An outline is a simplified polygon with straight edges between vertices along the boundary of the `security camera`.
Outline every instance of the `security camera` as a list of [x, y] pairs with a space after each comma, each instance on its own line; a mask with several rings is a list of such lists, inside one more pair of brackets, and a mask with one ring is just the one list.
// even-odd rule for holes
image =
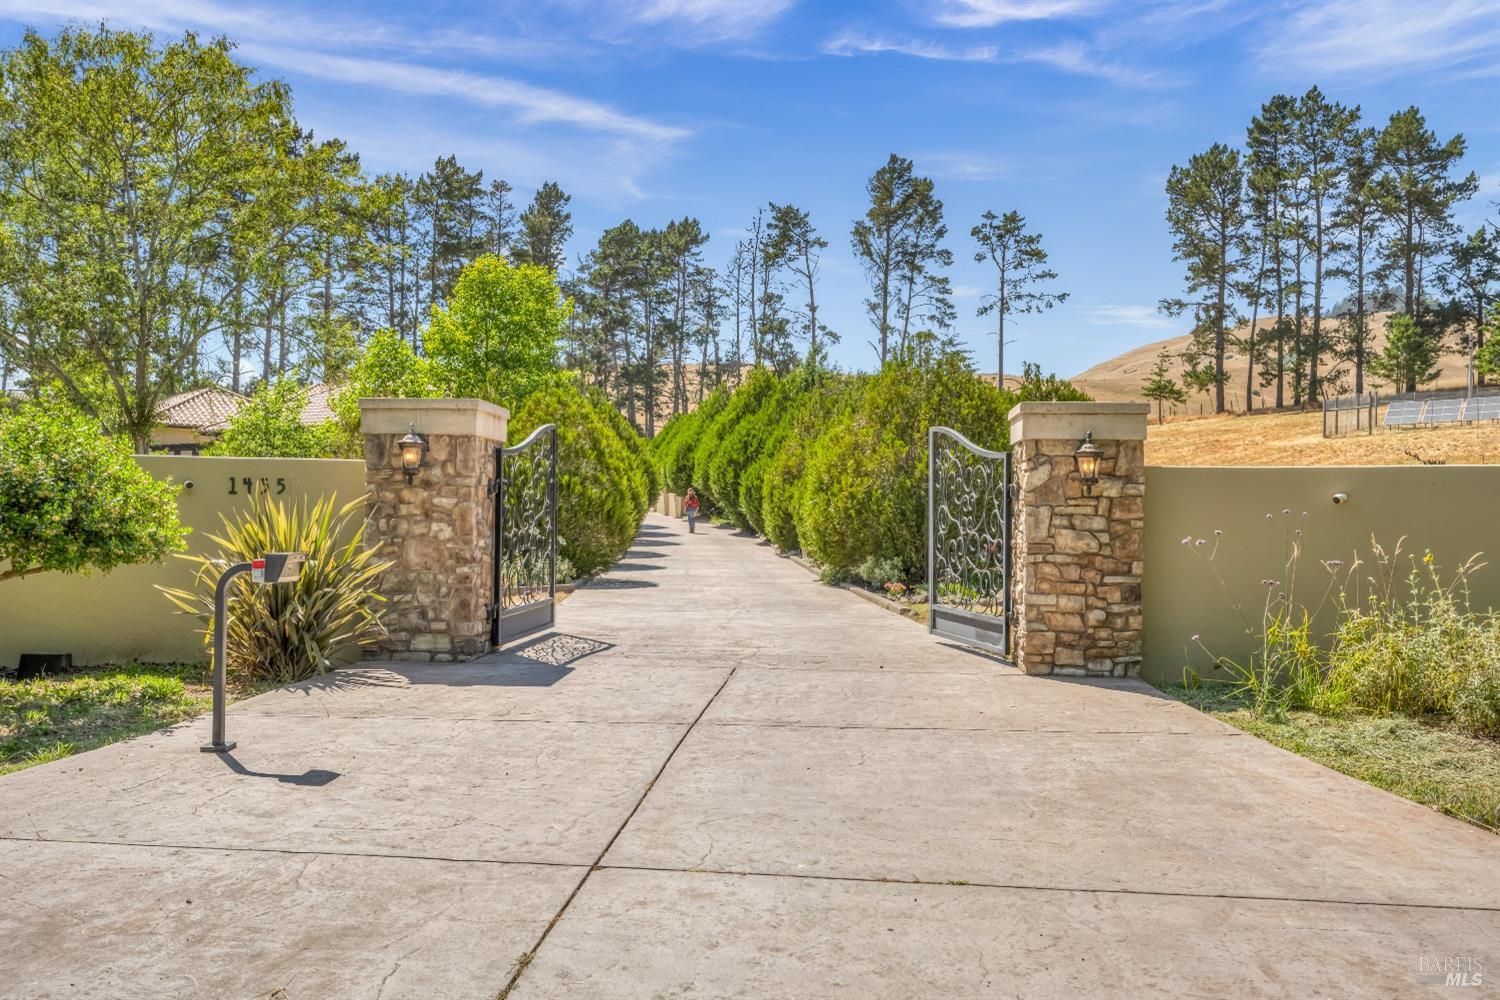
[[1338, 492], [1332, 495], [1332, 502], [1336, 505], [1341, 505], [1347, 502], [1349, 498], [1348, 494], [1345, 492]]

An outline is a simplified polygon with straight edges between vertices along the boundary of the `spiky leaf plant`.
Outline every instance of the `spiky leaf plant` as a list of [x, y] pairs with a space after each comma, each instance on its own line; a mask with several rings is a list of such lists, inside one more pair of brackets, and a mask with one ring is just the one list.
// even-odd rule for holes
[[238, 578], [229, 590], [226, 643], [228, 674], [240, 681], [290, 683], [331, 669], [335, 654], [373, 642], [387, 633], [381, 619], [386, 599], [375, 590], [376, 578], [393, 563], [376, 559], [376, 549], [364, 545], [363, 497], [337, 507], [333, 497], [320, 497], [317, 502], [283, 503], [262, 493], [234, 520], [222, 514], [223, 534], [205, 536], [220, 549], [210, 554], [178, 556], [198, 564], [193, 590], [160, 588], [173, 603], [202, 622], [205, 646], [212, 649], [213, 597], [217, 579], [228, 566], [274, 551], [304, 552], [307, 561], [297, 582], [288, 584], [254, 586], [246, 575]]

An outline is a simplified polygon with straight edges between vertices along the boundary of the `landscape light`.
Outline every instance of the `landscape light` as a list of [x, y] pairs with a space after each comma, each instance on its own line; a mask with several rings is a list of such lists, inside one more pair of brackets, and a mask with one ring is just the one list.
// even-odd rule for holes
[[1085, 439], [1075, 451], [1075, 460], [1080, 480], [1084, 487], [1085, 495], [1091, 496], [1092, 486], [1098, 482], [1099, 476], [1099, 462], [1103, 451], [1093, 442], [1092, 431], [1088, 431]]
[[402, 467], [408, 484], [412, 483], [417, 473], [424, 464], [428, 449], [427, 439], [416, 431], [413, 423], [408, 433], [397, 441], [400, 450]]

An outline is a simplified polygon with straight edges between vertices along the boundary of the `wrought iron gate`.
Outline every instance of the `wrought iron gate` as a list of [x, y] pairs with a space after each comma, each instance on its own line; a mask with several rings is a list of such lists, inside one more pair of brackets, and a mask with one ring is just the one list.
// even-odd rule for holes
[[493, 600], [490, 610], [492, 644], [498, 646], [511, 639], [554, 625], [555, 617], [557, 542], [557, 435], [554, 423], [538, 427], [520, 445], [495, 448], [495, 540], [493, 562]]
[[929, 630], [1002, 655], [1009, 655], [1009, 624], [1011, 616], [1010, 563], [1011, 536], [1009, 454], [980, 448], [949, 427], [929, 428], [928, 553]]

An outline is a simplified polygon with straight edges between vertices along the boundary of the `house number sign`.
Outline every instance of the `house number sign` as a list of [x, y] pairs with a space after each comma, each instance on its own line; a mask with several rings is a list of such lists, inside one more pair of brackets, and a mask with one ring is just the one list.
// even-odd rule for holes
[[273, 479], [269, 477], [228, 477], [228, 495], [253, 494], [258, 491], [262, 493], [272, 493], [279, 496], [286, 491], [286, 482], [285, 477], [277, 477]]

